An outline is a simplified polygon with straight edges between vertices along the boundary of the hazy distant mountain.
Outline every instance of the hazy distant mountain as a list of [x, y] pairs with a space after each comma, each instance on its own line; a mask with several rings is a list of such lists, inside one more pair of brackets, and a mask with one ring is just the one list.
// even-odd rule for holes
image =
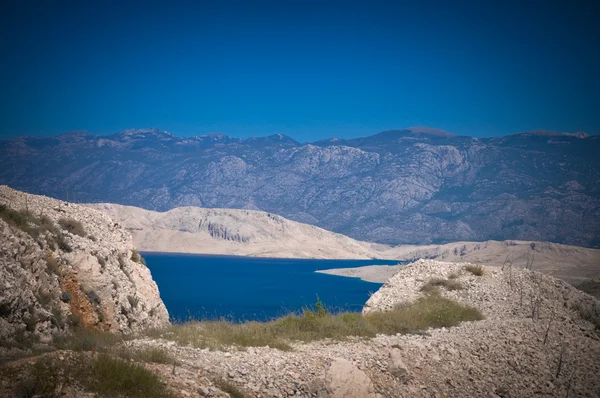
[[600, 136], [537, 132], [482, 139], [455, 135], [436, 129], [416, 127], [411, 129], [387, 131], [368, 137], [352, 139], [332, 139], [303, 144], [283, 135], [242, 139], [216, 134], [197, 137], [178, 137], [160, 130], [129, 130], [110, 136], [98, 136], [80, 132], [51, 137], [26, 137], [0, 141], [0, 183], [22, 190], [64, 198], [68, 189], [70, 199], [79, 202], [111, 202], [157, 210], [166, 210], [181, 206], [240, 208], [262, 210], [345, 234], [357, 239], [387, 243], [436, 243], [465, 240], [511, 239], [542, 240], [600, 248]]

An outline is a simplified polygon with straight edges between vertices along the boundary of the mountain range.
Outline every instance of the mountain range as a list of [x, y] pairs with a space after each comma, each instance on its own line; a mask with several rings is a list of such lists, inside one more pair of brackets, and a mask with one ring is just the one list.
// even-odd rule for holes
[[539, 131], [487, 138], [459, 136], [437, 129], [420, 127], [382, 132], [373, 136], [351, 139], [332, 138], [311, 143], [300, 143], [285, 135], [241, 139], [219, 134], [190, 137], [179, 137], [157, 129], [128, 130], [107, 136], [76, 132], [50, 137], [20, 137], [0, 141], [0, 183], [28, 192], [79, 202], [109, 202], [161, 211], [183, 206], [261, 210], [344, 234], [359, 240], [391, 244], [417, 244], [512, 239], [546, 241], [600, 248], [600, 136]]

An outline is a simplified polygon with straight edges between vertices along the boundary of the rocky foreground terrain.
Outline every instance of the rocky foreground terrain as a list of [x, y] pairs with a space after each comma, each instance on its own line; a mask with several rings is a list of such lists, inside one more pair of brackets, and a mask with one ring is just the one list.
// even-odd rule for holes
[[373, 338], [351, 338], [344, 341], [326, 340], [309, 343], [291, 343], [291, 351], [284, 351], [267, 347], [202, 349], [175, 343], [168, 336], [136, 339], [126, 344], [135, 347], [159, 347], [173, 354], [180, 362], [174, 374], [171, 365], [151, 365], [174, 389], [179, 396], [224, 396], [211, 380], [226, 380], [247, 397], [344, 397], [348, 398], [407, 397], [592, 397], [600, 395], [600, 302], [560, 280], [530, 270], [489, 267], [482, 267], [482, 275], [475, 275], [466, 268], [471, 265], [425, 260], [420, 260], [402, 269], [368, 300], [363, 310], [365, 314], [389, 310], [398, 305], [406, 304], [432, 293], [421, 290], [431, 280], [453, 281], [449, 288], [440, 285], [436, 294], [479, 309], [485, 319], [447, 328], [423, 330], [416, 334], [380, 335]]
[[150, 327], [159, 327], [168, 324], [168, 313], [159, 295], [158, 288], [134, 247], [129, 233], [107, 216], [96, 210], [41, 196], [27, 194], [0, 185], [0, 347], [13, 347], [33, 341], [50, 341], [53, 335], [60, 335], [80, 326], [125, 333], [138, 331]]
[[412, 128], [385, 132], [356, 139], [332, 139], [311, 143], [300, 143], [281, 135], [240, 139], [218, 134], [195, 137], [179, 137], [160, 130], [128, 130], [107, 137], [78, 132], [52, 137], [23, 137], [0, 141], [0, 183], [25, 191], [83, 203], [100, 202], [116, 203], [163, 211], [183, 206], [260, 210], [281, 215], [293, 220], [314, 225], [361, 240], [396, 245], [515, 239], [541, 241], [600, 248], [600, 136], [538, 132], [488, 138], [464, 137], [433, 129]]
[[[362, 315], [354, 314], [339, 318], [359, 332], [366, 331], [357, 326], [379, 314], [380, 328], [392, 319], [390, 315], [406, 309], [402, 333], [360, 334], [364, 337], [313, 337], [303, 341], [285, 338], [286, 323], [273, 324], [269, 330], [263, 324], [231, 325], [223, 323], [192, 323], [180, 326], [168, 326], [168, 315], [148, 270], [136, 254], [127, 230], [97, 210], [0, 187], [1, 277], [4, 289], [0, 290], [0, 395], [12, 397], [32, 396], [101, 397], [127, 396], [180, 397], [302, 397], [339, 398], [438, 397], [591, 397], [600, 396], [600, 301], [557, 278], [507, 263], [501, 268], [464, 263], [422, 259], [398, 270], [365, 304]], [[451, 312], [472, 320], [452, 326], [433, 328], [407, 325], [434, 324]], [[332, 318], [319, 305], [304, 326]], [[54, 338], [72, 334], [69, 345], [53, 346]], [[122, 378], [137, 375], [143, 383], [126, 384]], [[123, 336], [109, 346], [107, 336]], [[257, 329], [270, 332], [255, 340]], [[325, 327], [319, 330], [325, 335], [337, 336]]]
[[[179, 342], [173, 338], [173, 331], [156, 332], [150, 337], [143, 336], [124, 342], [123, 346], [133, 350], [160, 349], [177, 358], [177, 365], [149, 363], [144, 366], [156, 373], [166, 382], [172, 395], [178, 397], [312, 397], [347, 398], [422, 397], [595, 397], [600, 394], [600, 302], [560, 280], [527, 269], [486, 267], [430, 260], [420, 260], [402, 269], [368, 300], [363, 310], [363, 314], [381, 313], [435, 294], [480, 310], [484, 318], [478, 321], [464, 322], [457, 326], [422, 330], [410, 334], [380, 335], [369, 338], [326, 339], [307, 343], [291, 342], [286, 351], [266, 346], [258, 347], [220, 346], [216, 348], [199, 348]], [[70, 352], [61, 351], [53, 354], [69, 362]], [[9, 363], [7, 367], [23, 365]]]

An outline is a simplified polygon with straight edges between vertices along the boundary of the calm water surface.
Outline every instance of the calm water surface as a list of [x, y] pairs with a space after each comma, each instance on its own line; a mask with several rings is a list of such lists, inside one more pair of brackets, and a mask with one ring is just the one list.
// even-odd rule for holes
[[317, 295], [330, 309], [360, 311], [370, 295], [379, 288], [382, 284], [366, 282], [359, 279], [320, 274], [313, 271], [334, 268], [346, 268], [377, 264], [395, 265], [398, 261], [378, 260], [324, 260], [302, 259], [281, 259], [161, 253], [143, 253], [145, 259], [159, 288], [161, 296], [173, 320], [184, 320], [189, 318], [204, 319], [218, 319], [224, 317], [234, 321], [249, 320], [265, 320], [284, 315], [292, 311], [299, 311], [305, 306], [314, 305]]

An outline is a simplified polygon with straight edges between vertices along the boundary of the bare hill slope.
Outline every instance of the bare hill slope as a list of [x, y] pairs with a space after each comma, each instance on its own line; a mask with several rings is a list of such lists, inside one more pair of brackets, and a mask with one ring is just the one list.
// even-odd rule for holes
[[313, 258], [342, 258], [365, 259], [382, 257], [382, 253], [376, 250], [377, 246], [386, 249], [390, 247], [355, 240], [340, 234], [330, 232], [315, 226], [291, 221], [277, 215], [260, 211], [229, 209], [208, 209], [196, 207], [181, 207], [165, 212], [156, 212], [135, 207], [110, 204], [94, 204], [89, 206], [100, 210], [122, 223], [131, 231], [135, 245], [145, 251], [240, 255], [264, 257]]

